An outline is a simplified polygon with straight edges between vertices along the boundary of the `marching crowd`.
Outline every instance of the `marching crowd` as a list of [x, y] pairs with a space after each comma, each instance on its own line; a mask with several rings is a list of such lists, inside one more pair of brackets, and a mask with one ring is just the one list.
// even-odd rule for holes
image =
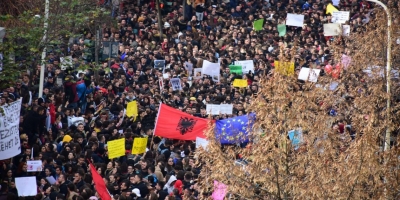
[[[207, 118], [206, 104], [233, 104], [233, 114], [213, 116], [217, 120], [246, 114], [246, 107], [259, 90], [259, 81], [270, 77], [274, 70], [274, 61], [278, 59], [281, 47], [287, 55], [290, 49], [296, 42], [295, 68], [297, 73], [301, 67], [313, 65], [323, 70], [328, 65], [336, 63], [329, 48], [336, 38], [324, 36], [323, 24], [331, 21], [331, 15], [326, 13], [326, 6], [333, 1], [320, 0], [188, 0], [171, 2], [162, 15], [162, 22], [158, 22], [155, 1], [134, 1], [126, 0], [121, 2], [118, 17], [118, 28], [102, 27], [102, 42], [111, 41], [119, 43], [118, 56], [104, 62], [99, 71], [88, 69], [81, 71], [76, 68], [88, 62], [85, 56], [85, 40], [94, 40], [90, 33], [73, 40], [62, 54], [50, 52], [46, 61], [43, 96], [38, 98], [40, 64], [31, 67], [30, 73], [23, 73], [13, 86], [2, 91], [0, 105], [6, 104], [23, 97], [20, 121], [21, 154], [10, 159], [1, 161], [0, 173], [1, 186], [0, 199], [70, 200], [107, 199], [94, 189], [94, 181], [88, 164], [92, 162], [102, 178], [112, 199], [119, 200], [139, 199], [160, 200], [189, 200], [211, 197], [209, 193], [200, 192], [197, 183], [201, 168], [193, 157], [196, 146], [193, 141], [182, 141], [152, 136], [158, 111], [161, 102], [194, 116]], [[338, 9], [350, 11], [351, 32], [360, 32], [371, 17], [372, 5], [364, 0], [341, 0]], [[38, 194], [34, 197], [19, 197], [15, 184], [15, 177], [36, 176]], [[287, 26], [286, 34], [280, 37], [276, 26], [284, 23], [288, 12], [306, 15], [303, 28]], [[201, 68], [204, 60], [220, 64], [220, 77], [218, 82], [206, 74], [196, 78], [192, 68]], [[107, 142], [124, 137], [126, 155], [115, 159], [108, 159]], [[243, 75], [230, 72], [229, 65], [239, 60], [254, 60], [254, 71], [243, 71]], [[134, 138], [149, 137], [146, 154], [131, 155]], [[27, 172], [27, 162], [31, 160], [42, 160], [42, 169], [37, 172]], [[125, 112], [128, 102], [137, 101], [137, 116], [126, 117]], [[61, 67], [61, 56], [72, 56], [74, 64], [66, 69]], [[174, 90], [169, 83], [170, 78], [180, 78], [181, 90]], [[253, 28], [253, 21], [265, 18], [262, 30], [256, 32]], [[247, 87], [235, 88], [232, 83], [236, 79], [246, 79]], [[154, 60], [166, 60], [162, 68], [155, 67]], [[160, 34], [158, 23], [162, 24], [164, 34]]]

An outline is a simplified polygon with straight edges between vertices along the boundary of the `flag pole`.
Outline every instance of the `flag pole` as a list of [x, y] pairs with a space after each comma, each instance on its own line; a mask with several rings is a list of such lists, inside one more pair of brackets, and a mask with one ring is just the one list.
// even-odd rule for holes
[[161, 110], [162, 102], [160, 102], [159, 109], [157, 114], [157, 118], [155, 124], [154, 131], [153, 129], [153, 134], [150, 145], [150, 151], [152, 147], [153, 146], [153, 142], [155, 135], [156, 130], [158, 121], [158, 117], [161, 115], [159, 115]]

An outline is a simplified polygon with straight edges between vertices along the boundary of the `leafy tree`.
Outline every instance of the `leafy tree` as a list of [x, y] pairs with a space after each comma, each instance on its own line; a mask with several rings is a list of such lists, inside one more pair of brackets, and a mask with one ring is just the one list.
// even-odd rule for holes
[[[392, 138], [392, 147], [387, 152], [382, 149], [386, 127], [390, 128], [393, 136], [396, 136], [399, 130], [399, 104], [397, 78], [393, 80], [391, 97], [386, 94], [386, 77], [380, 75], [385, 67], [370, 68], [374, 66], [385, 66], [386, 46], [386, 18], [383, 12], [377, 11], [375, 18], [364, 27], [353, 31], [350, 37], [337, 37], [330, 46], [336, 59], [340, 61], [345, 51], [353, 59], [349, 67], [344, 70], [343, 62], [338, 64], [342, 68], [340, 79], [335, 79], [328, 74], [319, 78], [317, 83], [297, 81], [298, 71], [295, 76], [283, 76], [277, 73], [270, 77], [263, 77], [259, 94], [253, 98], [250, 105], [246, 108], [247, 112], [255, 112], [257, 119], [250, 134], [251, 141], [245, 149], [235, 146], [221, 146], [215, 135], [213, 125], [205, 132], [210, 142], [206, 150], [200, 149], [197, 154], [202, 168], [199, 180], [199, 186], [205, 195], [213, 191], [213, 181], [216, 180], [227, 185], [229, 194], [240, 199], [399, 199], [399, 144], [396, 137]], [[293, 144], [287, 135], [290, 130], [296, 130], [302, 136], [299, 145]], [[390, 120], [386, 115], [386, 99], [391, 98], [392, 105]], [[293, 58], [298, 45], [294, 44], [290, 55], [281, 55], [280, 60]], [[399, 55], [399, 47], [394, 45], [391, 55]], [[344, 133], [340, 134], [338, 129], [342, 124], [352, 126], [344, 126]], [[399, 32], [398, 24], [391, 28], [393, 33]], [[337, 88], [330, 90], [334, 84], [338, 84]], [[281, 52], [289, 52], [287, 48]]]
[[[6, 27], [6, 37], [0, 45], [0, 52], [4, 53], [3, 69], [0, 75], [0, 84], [3, 88], [12, 84], [21, 73], [24, 73], [32, 66], [42, 65], [41, 54], [44, 48], [47, 47], [47, 53], [53, 52], [62, 56], [67, 55], [67, 51], [71, 38], [81, 37], [84, 36], [88, 41], [85, 50], [88, 58], [86, 61], [89, 63], [94, 61], [94, 43], [96, 32], [102, 24], [111, 25], [115, 22], [110, 16], [110, 12], [97, 5], [98, 0], [49, 0], [50, 7], [49, 11], [48, 26], [46, 31], [43, 25], [45, 18], [45, 1], [25, 1], [17, 0], [15, 1], [5, 0], [1, 9], [3, 15], [0, 15], [0, 26]], [[44, 34], [47, 30], [47, 36], [44, 40]]]

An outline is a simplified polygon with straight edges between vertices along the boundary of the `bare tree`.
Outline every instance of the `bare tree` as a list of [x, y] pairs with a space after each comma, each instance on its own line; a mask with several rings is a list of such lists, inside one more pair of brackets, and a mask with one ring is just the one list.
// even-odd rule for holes
[[[205, 131], [210, 142], [206, 151], [201, 149], [197, 154], [202, 170], [199, 184], [203, 192], [208, 193], [213, 191], [213, 181], [216, 180], [226, 184], [231, 195], [240, 199], [399, 199], [399, 180], [398, 169], [399, 163], [398, 142], [394, 139], [390, 150], [384, 152], [382, 148], [386, 126], [390, 127], [393, 135], [397, 134], [399, 127], [399, 102], [396, 92], [398, 88], [397, 79], [394, 80], [392, 96], [386, 94], [386, 77], [380, 75], [385, 65], [385, 55], [382, 51], [388, 43], [385, 36], [386, 20], [383, 12], [376, 10], [375, 17], [367, 24], [353, 31], [350, 37], [338, 37], [328, 46], [334, 51], [335, 61], [341, 61], [344, 52], [353, 58], [349, 67], [345, 69], [344, 63], [337, 62], [340, 67], [340, 79], [336, 79], [329, 74], [319, 78], [317, 83], [297, 81], [298, 74], [291, 76], [283, 76], [277, 73], [270, 77], [263, 77], [259, 94], [253, 100], [247, 111], [256, 113], [257, 119], [250, 135], [252, 139], [245, 149], [235, 146], [221, 146], [214, 133], [214, 126]], [[287, 134], [293, 129], [300, 135], [300, 144], [292, 144]], [[386, 116], [386, 98], [392, 99], [392, 117], [388, 120]], [[242, 167], [234, 163], [238, 157], [246, 163]], [[399, 50], [397, 45], [393, 50], [392, 55], [398, 55]], [[400, 27], [396, 23], [391, 31], [398, 32]], [[286, 60], [291, 60], [293, 53], [284, 56]], [[284, 52], [295, 52], [297, 48], [295, 44], [293, 50]], [[339, 130], [341, 126], [345, 130]]]

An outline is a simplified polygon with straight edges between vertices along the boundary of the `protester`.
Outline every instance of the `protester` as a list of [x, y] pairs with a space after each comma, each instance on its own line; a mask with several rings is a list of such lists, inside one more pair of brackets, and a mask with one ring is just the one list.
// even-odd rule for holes
[[[115, 199], [197, 199], [202, 195], [196, 189], [200, 169], [196, 166], [193, 156], [196, 147], [192, 140], [165, 139], [153, 135], [157, 116], [161, 103], [195, 117], [208, 118], [206, 104], [232, 104], [231, 114], [212, 115], [216, 121], [244, 115], [252, 97], [257, 95], [262, 79], [270, 78], [275, 69], [274, 62], [281, 53], [289, 56], [290, 48], [296, 46], [294, 61], [296, 74], [302, 66], [322, 69], [321, 75], [331, 76], [336, 79], [340, 77], [340, 68], [332, 55], [332, 44], [338, 42], [337, 38], [324, 36], [323, 25], [331, 20], [330, 14], [325, 14], [328, 1], [312, 0], [276, 1], [250, 0], [228, 1], [188, 0], [173, 2], [163, 8], [162, 22], [158, 22], [154, 0], [149, 2], [139, 1], [122, 1], [120, 11], [113, 0], [113, 14], [118, 22], [118, 28], [103, 28], [102, 33], [102, 49], [108, 48], [104, 44], [109, 41], [118, 42], [118, 56], [104, 61], [98, 71], [91, 68], [79, 72], [78, 68], [92, 61], [85, 58], [85, 44], [79, 40], [95, 40], [89, 33], [75, 38], [64, 54], [53, 52], [46, 63], [47, 75], [43, 97], [38, 99], [38, 78], [35, 74], [36, 66], [32, 66], [32, 73], [21, 74], [14, 87], [5, 89], [1, 95], [2, 106], [23, 96], [20, 126], [22, 150], [20, 155], [2, 161], [0, 199], [5, 199], [6, 193], [17, 195], [14, 177], [37, 176], [40, 199], [108, 199], [104, 196], [110, 195]], [[351, 32], [360, 32], [372, 16], [373, 5], [365, 1], [341, 0], [338, 9], [350, 11]], [[304, 27], [287, 26], [284, 36], [279, 36], [278, 25], [285, 23], [287, 12], [305, 15]], [[109, 159], [108, 142], [125, 137], [125, 156]], [[134, 139], [148, 137], [146, 154], [132, 155]], [[235, 61], [251, 61], [255, 67], [249, 71], [231, 73], [229, 66], [236, 65]], [[195, 68], [202, 68], [205, 61], [220, 64], [216, 75], [208, 76]], [[38, 173], [25, 171], [29, 160], [41, 160], [43, 171]], [[65, 69], [61, 68], [60, 57], [70, 56], [74, 59], [73, 64]], [[252, 24], [259, 19], [265, 19], [260, 31], [256, 31]], [[235, 79], [245, 79], [244, 87], [233, 87]], [[106, 191], [94, 190], [101, 181], [106, 186]], [[337, 128], [343, 133], [347, 122], [341, 121]], [[51, 184], [47, 181], [50, 176], [57, 181]], [[99, 174], [103, 178], [98, 180], [92, 172]], [[158, 24], [163, 26], [161, 35]], [[185, 130], [181, 129], [179, 134], [184, 135]], [[91, 163], [96, 167], [91, 170]]]

